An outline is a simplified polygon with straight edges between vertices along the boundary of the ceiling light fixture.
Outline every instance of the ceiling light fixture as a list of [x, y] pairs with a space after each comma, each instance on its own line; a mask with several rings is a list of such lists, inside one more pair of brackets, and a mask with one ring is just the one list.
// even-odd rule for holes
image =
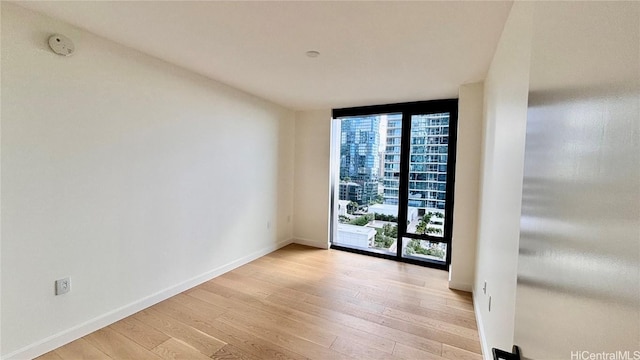
[[307, 50], [306, 55], [311, 58], [315, 58], [319, 56], [320, 54], [320, 52], [313, 50], [309, 51], [308, 52]]

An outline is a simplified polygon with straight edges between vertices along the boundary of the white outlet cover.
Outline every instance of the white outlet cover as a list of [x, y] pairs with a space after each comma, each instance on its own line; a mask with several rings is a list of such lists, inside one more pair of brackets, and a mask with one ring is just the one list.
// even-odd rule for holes
[[70, 278], [66, 278], [60, 279], [55, 281], [55, 293], [56, 295], [60, 295], [68, 293], [71, 289]]

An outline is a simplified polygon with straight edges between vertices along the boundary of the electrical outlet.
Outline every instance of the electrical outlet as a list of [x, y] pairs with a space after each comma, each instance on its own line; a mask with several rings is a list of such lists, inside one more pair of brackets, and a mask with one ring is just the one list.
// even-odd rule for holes
[[483, 290], [483, 292], [486, 296], [487, 290], [486, 292], [487, 288], [487, 283], [488, 282], [484, 281]]
[[55, 281], [55, 295], [60, 295], [68, 293], [71, 289], [70, 278], [68, 277], [66, 278], [60, 279]]
[[489, 313], [491, 310], [492, 301], [492, 297], [490, 296], [489, 295], [488, 308]]
[[271, 226], [271, 224], [268, 220], [266, 227], [267, 225], [267, 229], [269, 230]]

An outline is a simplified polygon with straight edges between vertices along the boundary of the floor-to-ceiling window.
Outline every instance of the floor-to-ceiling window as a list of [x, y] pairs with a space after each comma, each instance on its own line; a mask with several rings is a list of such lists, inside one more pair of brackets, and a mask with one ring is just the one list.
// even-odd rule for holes
[[338, 109], [333, 110], [332, 153], [332, 187], [333, 191], [331, 247], [433, 266], [446, 268], [450, 261], [457, 108], [457, 99]]

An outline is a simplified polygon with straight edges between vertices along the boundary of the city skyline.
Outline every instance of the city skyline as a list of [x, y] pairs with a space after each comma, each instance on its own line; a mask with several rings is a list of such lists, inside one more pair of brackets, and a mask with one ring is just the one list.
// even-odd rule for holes
[[[382, 195], [384, 204], [397, 205], [399, 196], [399, 180], [402, 125], [402, 113], [349, 117], [341, 119], [340, 138], [340, 181], [342, 186], [340, 199], [356, 201], [363, 206], [377, 199], [377, 195]], [[409, 191], [408, 197], [410, 206], [421, 209], [421, 214], [430, 210], [441, 211], [445, 209], [446, 193], [446, 179], [448, 155], [448, 139], [449, 113], [413, 115], [411, 119]], [[358, 184], [362, 189], [347, 191], [348, 182]], [[352, 198], [344, 197], [348, 193], [352, 193]], [[374, 182], [381, 186], [373, 187]]]
[[[446, 258], [447, 245], [443, 242], [406, 238], [399, 250], [398, 227], [403, 127], [403, 113], [390, 113], [339, 118], [340, 129], [340, 161], [338, 194], [340, 210], [336, 227], [338, 244], [350, 247], [395, 253], [401, 251], [403, 255], [442, 261]], [[449, 121], [450, 113], [411, 115], [408, 141], [409, 161], [406, 220], [408, 224], [403, 228], [406, 234], [428, 235], [434, 237], [444, 237], [444, 229], [446, 201]]]

